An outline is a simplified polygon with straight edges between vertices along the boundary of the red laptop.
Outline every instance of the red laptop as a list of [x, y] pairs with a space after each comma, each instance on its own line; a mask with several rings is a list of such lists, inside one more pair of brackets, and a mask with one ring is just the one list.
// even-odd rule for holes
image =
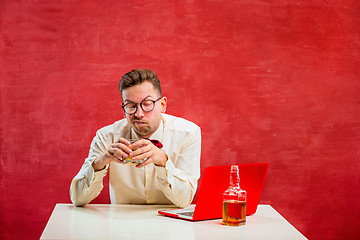
[[[222, 197], [223, 192], [229, 187], [230, 171], [231, 165], [224, 166], [210, 166], [205, 169], [198, 195], [196, 205], [181, 209], [171, 209], [158, 211], [158, 213], [167, 216], [179, 218], [194, 221], [222, 218], [222, 206], [223, 202]], [[240, 178], [240, 187], [247, 192], [246, 215], [251, 215], [255, 213], [258, 205], [269, 165], [268, 163], [256, 163], [252, 164], [242, 164], [238, 165]]]

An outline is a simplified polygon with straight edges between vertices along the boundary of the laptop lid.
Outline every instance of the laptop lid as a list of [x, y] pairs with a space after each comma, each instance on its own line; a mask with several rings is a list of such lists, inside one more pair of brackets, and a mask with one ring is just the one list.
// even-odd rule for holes
[[[206, 168], [204, 172], [194, 212], [192, 218], [181, 216], [179, 209], [176, 209], [164, 211], [159, 211], [160, 214], [192, 220], [204, 220], [222, 218], [222, 206], [223, 202], [222, 197], [223, 192], [229, 187], [230, 171], [231, 165], [227, 165], [223, 166], [211, 166]], [[259, 202], [265, 179], [268, 168], [268, 163], [256, 163], [252, 164], [239, 164], [240, 187], [247, 192], [247, 215], [251, 215], [255, 213]]]

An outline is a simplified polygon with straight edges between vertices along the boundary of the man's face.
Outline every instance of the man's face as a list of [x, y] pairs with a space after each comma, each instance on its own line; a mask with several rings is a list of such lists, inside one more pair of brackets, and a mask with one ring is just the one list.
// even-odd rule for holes
[[[145, 112], [138, 104], [136, 113], [130, 114], [125, 113], [126, 118], [138, 136], [144, 138], [148, 138], [156, 131], [159, 126], [161, 119], [161, 113], [165, 113], [166, 109], [167, 100], [165, 96], [156, 102], [153, 110], [149, 112]], [[141, 103], [144, 100], [157, 100], [160, 96], [158, 91], [154, 89], [152, 83], [146, 81], [141, 84], [123, 90], [122, 95], [123, 100], [124, 104], [129, 103]]]

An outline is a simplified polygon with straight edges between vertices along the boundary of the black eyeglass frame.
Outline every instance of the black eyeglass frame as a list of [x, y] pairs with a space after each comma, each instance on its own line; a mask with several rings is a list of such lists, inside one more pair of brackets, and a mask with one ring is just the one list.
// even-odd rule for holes
[[[151, 112], [155, 107], [155, 103], [161, 99], [163, 98], [161, 97], [157, 98], [159, 99], [153, 100], [145, 99], [143, 100], [139, 103], [132, 103], [134, 102], [128, 103], [122, 103], [122, 107], [124, 112], [127, 114], [131, 115], [135, 114], [138, 110], [138, 105], [140, 105], [141, 109], [145, 112]], [[153, 102], [153, 106], [152, 109], [147, 111], [145, 110], [144, 109], [142, 105], [144, 101], [151, 101]], [[129, 104], [135, 104], [136, 108], [135, 112], [134, 113], [130, 113], [126, 112], [125, 107]]]

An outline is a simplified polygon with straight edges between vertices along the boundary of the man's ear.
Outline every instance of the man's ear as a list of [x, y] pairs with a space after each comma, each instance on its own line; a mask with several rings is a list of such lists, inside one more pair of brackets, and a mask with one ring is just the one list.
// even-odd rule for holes
[[167, 108], [167, 98], [166, 97], [162, 97], [161, 101], [160, 99], [161, 109], [161, 113], [165, 113]]

